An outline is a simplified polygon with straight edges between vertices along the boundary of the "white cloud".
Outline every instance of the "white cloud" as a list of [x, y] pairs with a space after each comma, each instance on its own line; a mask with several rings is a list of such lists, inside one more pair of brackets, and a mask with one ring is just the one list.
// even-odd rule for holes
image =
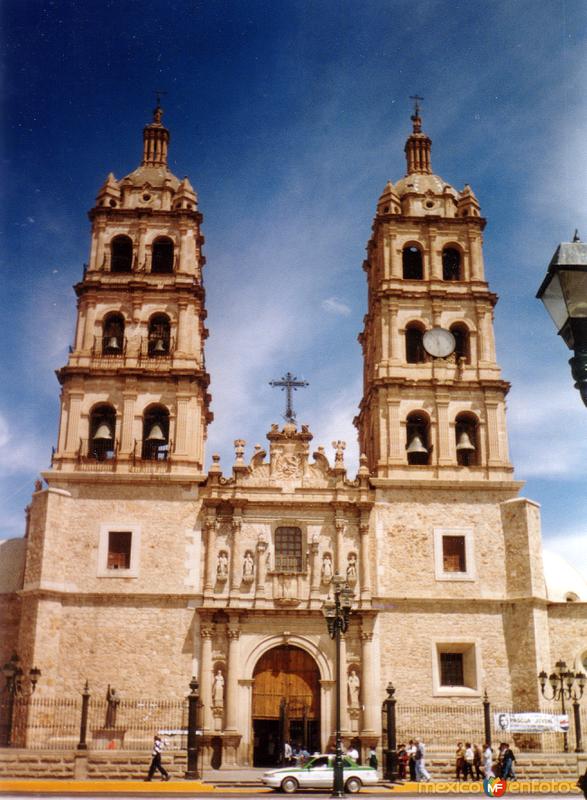
[[561, 555], [576, 569], [587, 579], [587, 525], [578, 529], [574, 528], [558, 532], [553, 536], [546, 536], [544, 539], [544, 546], [549, 550], [557, 553]]
[[321, 306], [327, 312], [338, 315], [349, 316], [351, 312], [351, 308], [342, 300], [334, 296], [332, 296], [322, 301]]

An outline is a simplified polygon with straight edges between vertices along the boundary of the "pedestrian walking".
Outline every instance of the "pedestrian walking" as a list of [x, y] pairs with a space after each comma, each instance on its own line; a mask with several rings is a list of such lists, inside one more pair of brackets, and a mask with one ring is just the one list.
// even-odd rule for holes
[[416, 777], [416, 781], [421, 782], [429, 782], [431, 778], [425, 766], [425, 745], [418, 737], [414, 741], [416, 749], [415, 757]]
[[416, 746], [414, 740], [410, 739], [408, 745], [407, 751], [409, 772], [411, 782], [415, 782], [417, 780], [416, 773], [416, 765], [415, 761], [416, 751]]
[[476, 743], [473, 748], [474, 752], [474, 758], [473, 765], [475, 776], [475, 780], [477, 781], [481, 780], [482, 776], [482, 759], [483, 757], [481, 747]]
[[487, 778], [494, 777], [495, 775], [493, 768], [493, 752], [489, 743], [485, 743], [483, 747], [483, 765], [484, 777]]
[[514, 768], [515, 756], [509, 744], [510, 743], [505, 743], [505, 748], [503, 754], [503, 767], [501, 777], [505, 780], [516, 780], [516, 777]]
[[368, 766], [376, 770], [377, 770], [378, 766], [378, 761], [376, 751], [372, 746], [370, 750], [368, 762]]
[[465, 747], [463, 759], [463, 780], [473, 780], [474, 751], [472, 746], [470, 742], [466, 742]]
[[169, 774], [162, 765], [161, 760], [162, 752], [165, 746], [165, 744], [159, 735], [155, 735], [152, 752], [152, 760], [149, 769], [148, 776], [143, 780], [147, 781], [151, 781], [156, 770], [158, 770], [161, 774], [163, 782], [169, 780]]
[[405, 780], [407, 774], [409, 757], [407, 752], [406, 745], [402, 743], [400, 744], [397, 752], [398, 762], [399, 780]]
[[285, 765], [289, 765], [292, 763], [293, 753], [292, 747], [290, 742], [286, 741], [284, 744], [284, 761]]
[[464, 748], [462, 742], [458, 742], [456, 751], [455, 756], [455, 779], [457, 782], [461, 780], [461, 777], [464, 773]]

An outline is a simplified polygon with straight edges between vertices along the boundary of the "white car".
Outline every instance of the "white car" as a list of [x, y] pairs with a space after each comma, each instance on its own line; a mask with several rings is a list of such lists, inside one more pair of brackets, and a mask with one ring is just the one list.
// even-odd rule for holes
[[[331, 789], [333, 785], [334, 762], [335, 756], [331, 754], [314, 756], [305, 765], [298, 767], [293, 766], [267, 771], [262, 777], [262, 782], [271, 788], [280, 789], [287, 793], [292, 793], [300, 789]], [[350, 756], [343, 756], [343, 766], [344, 788], [349, 793], [359, 792], [363, 786], [371, 786], [377, 784], [379, 779], [376, 770], [371, 767], [358, 765]]]

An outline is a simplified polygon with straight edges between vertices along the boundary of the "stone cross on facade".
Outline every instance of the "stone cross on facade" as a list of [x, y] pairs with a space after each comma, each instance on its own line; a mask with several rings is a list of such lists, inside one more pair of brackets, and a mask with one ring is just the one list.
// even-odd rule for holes
[[307, 381], [299, 380], [289, 372], [279, 380], [273, 380], [268, 383], [274, 388], [278, 387], [286, 391], [286, 410], [283, 418], [288, 422], [295, 423], [296, 414], [293, 409], [292, 402], [292, 391], [297, 391], [298, 388], [306, 388], [309, 384]]

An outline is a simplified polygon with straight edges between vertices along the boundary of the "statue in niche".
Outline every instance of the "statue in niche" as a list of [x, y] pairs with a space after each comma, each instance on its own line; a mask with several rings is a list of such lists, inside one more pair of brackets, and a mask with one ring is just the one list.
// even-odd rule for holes
[[212, 692], [213, 707], [222, 707], [224, 702], [224, 687], [225, 681], [221, 670], [218, 669], [214, 678]]
[[116, 725], [116, 721], [117, 709], [120, 702], [120, 698], [115, 689], [109, 685], [108, 686], [106, 696], [107, 705], [105, 722], [104, 727], [107, 729], [113, 729]]
[[321, 572], [321, 579], [322, 583], [327, 584], [331, 582], [333, 574], [332, 559], [329, 553], [325, 553], [323, 557]]
[[350, 707], [359, 707], [359, 701], [360, 679], [355, 669], [352, 669], [347, 679]]
[[248, 584], [254, 580], [254, 561], [252, 553], [249, 549], [245, 553], [243, 563], [243, 581]]
[[357, 582], [357, 557], [355, 553], [352, 552], [348, 554], [348, 562], [346, 572], [346, 578], [348, 583], [352, 585]]
[[218, 555], [217, 564], [217, 580], [221, 581], [225, 581], [228, 576], [228, 556], [226, 551], [220, 551]]

